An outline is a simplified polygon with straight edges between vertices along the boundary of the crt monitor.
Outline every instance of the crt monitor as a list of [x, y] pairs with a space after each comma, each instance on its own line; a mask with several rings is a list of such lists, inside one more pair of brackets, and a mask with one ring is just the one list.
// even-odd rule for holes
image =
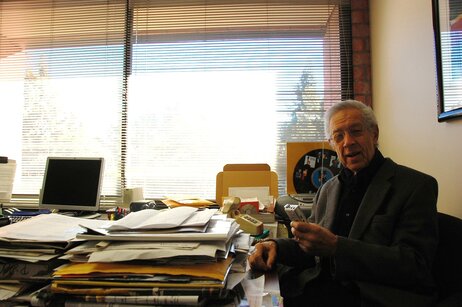
[[42, 187], [40, 194], [39, 209], [56, 209], [59, 211], [69, 211], [78, 212], [99, 211], [99, 206], [100, 194], [102, 183], [104, 164], [104, 158], [66, 157], [48, 157], [45, 170]]

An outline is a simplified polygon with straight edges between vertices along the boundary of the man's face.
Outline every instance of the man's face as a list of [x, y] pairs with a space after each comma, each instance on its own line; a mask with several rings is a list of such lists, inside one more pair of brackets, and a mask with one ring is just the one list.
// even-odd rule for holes
[[371, 131], [364, 125], [362, 115], [360, 111], [355, 109], [347, 109], [338, 112], [332, 116], [329, 125], [330, 125], [331, 133], [330, 143], [336, 151], [340, 161], [344, 166], [355, 173], [367, 166], [368, 166], [374, 155], [378, 139], [378, 129], [377, 127]]

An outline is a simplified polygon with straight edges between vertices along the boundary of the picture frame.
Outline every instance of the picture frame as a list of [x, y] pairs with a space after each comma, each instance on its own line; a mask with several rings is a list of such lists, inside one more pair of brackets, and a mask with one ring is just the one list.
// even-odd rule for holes
[[432, 0], [433, 25], [434, 33], [436, 63], [437, 83], [437, 95], [438, 121], [442, 122], [462, 117], [462, 0]]

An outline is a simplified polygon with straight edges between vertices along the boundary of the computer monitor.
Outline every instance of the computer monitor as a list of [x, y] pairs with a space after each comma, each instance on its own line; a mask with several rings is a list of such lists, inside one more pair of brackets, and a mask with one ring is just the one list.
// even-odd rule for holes
[[94, 212], [99, 210], [100, 194], [102, 183], [104, 164], [104, 158], [72, 157], [48, 157], [45, 170], [42, 187], [40, 194], [39, 209], [56, 209], [60, 211], [75, 212], [75, 213], [92, 211]]

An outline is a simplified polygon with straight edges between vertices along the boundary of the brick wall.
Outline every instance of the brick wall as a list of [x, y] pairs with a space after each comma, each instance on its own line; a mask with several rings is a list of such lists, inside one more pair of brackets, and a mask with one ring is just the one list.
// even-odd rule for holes
[[372, 104], [372, 90], [370, 48], [369, 8], [369, 0], [351, 0], [351, 7], [352, 33], [352, 50], [353, 72], [354, 95], [354, 99], [361, 101], [371, 106]]

